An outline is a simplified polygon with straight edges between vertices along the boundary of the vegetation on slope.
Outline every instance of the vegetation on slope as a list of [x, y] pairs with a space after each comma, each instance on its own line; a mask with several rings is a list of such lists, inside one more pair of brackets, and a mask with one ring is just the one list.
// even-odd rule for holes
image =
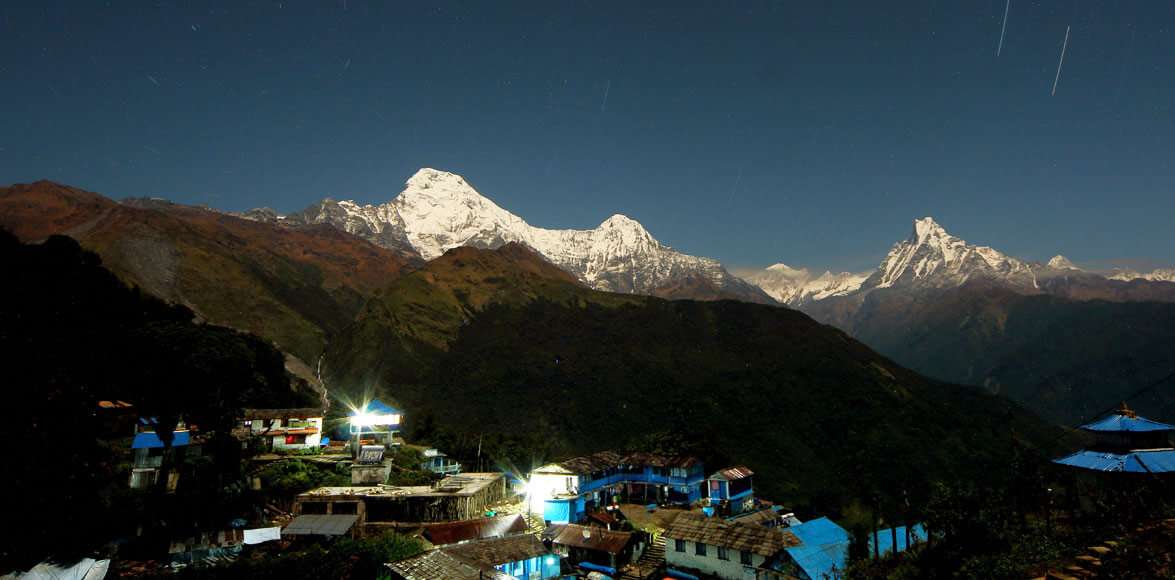
[[1154, 302], [1074, 301], [1047, 295], [1025, 295], [983, 284], [970, 285], [917, 299], [898, 293], [874, 292], [868, 299], [852, 331], [859, 339], [910, 368], [939, 379], [983, 386], [1020, 402], [1049, 419], [1068, 424], [1086, 420], [1125, 399], [1142, 414], [1164, 421], [1175, 421], [1175, 377], [1133, 399], [1132, 394], [1175, 373], [1175, 304]]
[[1046, 428], [1011, 402], [973, 390], [935, 383], [895, 365], [843, 333], [791, 310], [737, 302], [679, 302], [592, 292], [559, 277], [549, 264], [519, 246], [497, 251], [460, 248], [396, 282], [367, 306], [360, 318], [328, 351], [326, 365], [332, 388], [359, 392], [376, 384], [408, 409], [409, 430], [470, 459], [477, 444], [505, 463], [521, 465], [611, 447], [646, 445], [651, 434], [707, 456], [712, 464], [736, 461], [750, 466], [767, 498], [839, 507], [855, 499], [886, 494], [894, 504], [901, 495], [924, 496], [931, 479], [982, 475], [988, 463], [1011, 453], [1013, 429], [1029, 441], [1041, 439]]
[[255, 333], [277, 343], [282, 350], [313, 365], [331, 336], [350, 323], [370, 293], [387, 285], [411, 259], [327, 226], [288, 228], [246, 220], [206, 209], [172, 204], [159, 200], [129, 200], [120, 204], [97, 194], [43, 181], [0, 188], [0, 223], [25, 241], [38, 241], [57, 233], [77, 238], [83, 246], [101, 255], [105, 264], [123, 280], [165, 300], [186, 305], [208, 321]]
[[[127, 287], [102, 266], [98, 257], [67, 237], [53, 236], [40, 245], [24, 245], [0, 229], [0, 267], [6, 282], [0, 286], [0, 366], [5, 372], [6, 400], [5, 442], [15, 451], [7, 458], [7, 491], [13, 499], [10, 521], [46, 523], [27, 527], [0, 546], [0, 570], [27, 566], [49, 555], [68, 557], [84, 554], [102, 541], [143, 525], [146, 537], [163, 542], [203, 525], [224, 526], [229, 516], [245, 509], [239, 443], [228, 435], [243, 406], [303, 406], [316, 399], [308, 386], [293, 392], [280, 353], [260, 339], [227, 328], [197, 324], [190, 309], [165, 303]], [[132, 402], [140, 416], [156, 417], [164, 440], [181, 415], [208, 437], [204, 456], [185, 466], [192, 476], [184, 476], [175, 494], [128, 495], [129, 433], [106, 433], [97, 401], [116, 399]]]

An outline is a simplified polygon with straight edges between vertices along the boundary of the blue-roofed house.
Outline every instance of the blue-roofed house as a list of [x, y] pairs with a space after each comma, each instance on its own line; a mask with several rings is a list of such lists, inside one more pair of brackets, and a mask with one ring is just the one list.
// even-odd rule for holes
[[[165, 444], [156, 431], [158, 420], [154, 417], [142, 417], [137, 422], [135, 435], [132, 441], [133, 461], [129, 484], [132, 489], [148, 489], [156, 482], [162, 465]], [[177, 424], [171, 438], [171, 447], [175, 449], [185, 449], [193, 444], [190, 430], [181, 419]], [[167, 488], [174, 491], [179, 472], [173, 471]]]
[[806, 580], [826, 580], [842, 578], [847, 566], [847, 557], [850, 540], [850, 535], [845, 529], [825, 517], [822, 517], [785, 529], [799, 539], [799, 544], [785, 548], [785, 557], [780, 558], [774, 567], [792, 576]]
[[1175, 450], [1170, 443], [1170, 435], [1175, 430], [1175, 426], [1140, 417], [1124, 404], [1115, 413], [1082, 426], [1082, 430], [1092, 433], [1096, 438], [1093, 446], [1056, 460], [1055, 463], [1094, 472], [1135, 474], [1143, 476], [1168, 477], [1175, 473]]

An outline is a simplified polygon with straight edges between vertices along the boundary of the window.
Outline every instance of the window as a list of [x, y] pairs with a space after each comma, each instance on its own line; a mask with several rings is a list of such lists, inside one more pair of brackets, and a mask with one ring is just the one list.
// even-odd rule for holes
[[675, 539], [675, 552], [685, 552], [685, 541], [682, 539]]
[[729, 560], [728, 549], [723, 546], [717, 546], [717, 556], [719, 560]]
[[706, 556], [707, 554], [706, 548], [706, 544], [699, 542], [695, 544], [695, 554], [701, 556]]
[[287, 435], [285, 438], [285, 444], [289, 445], [298, 444], [305, 444], [306, 436], [304, 435]]
[[748, 566], [753, 565], [752, 558], [752, 553], [746, 550], [742, 550], [740, 554], [740, 560], [741, 564]]

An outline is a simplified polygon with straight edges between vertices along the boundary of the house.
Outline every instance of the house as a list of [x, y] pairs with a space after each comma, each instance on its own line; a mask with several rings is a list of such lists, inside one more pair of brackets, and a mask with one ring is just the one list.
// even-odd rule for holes
[[[132, 489], [148, 489], [155, 484], [162, 466], [165, 445], [156, 432], [158, 421], [155, 417], [142, 417], [137, 422], [135, 435], [132, 441], [133, 461], [129, 484]], [[170, 447], [178, 451], [176, 465], [180, 465], [177, 459], [200, 452], [198, 446], [192, 446], [193, 440], [192, 433], [181, 419], [173, 431], [170, 443]], [[171, 470], [167, 484], [168, 491], [174, 491], [178, 483], [179, 470]]]
[[550, 539], [555, 553], [567, 558], [569, 562], [584, 570], [598, 572], [615, 576], [619, 570], [640, 557], [644, 547], [643, 534], [631, 532], [614, 531], [599, 527], [570, 524], [553, 524], [543, 536]]
[[429, 448], [422, 452], [424, 460], [421, 464], [421, 469], [427, 470], [439, 474], [456, 474], [461, 472], [461, 464], [456, 461], [448, 459], [446, 454], [434, 448]]
[[531, 472], [527, 484], [528, 510], [553, 523], [572, 523], [581, 521], [587, 511], [620, 502], [667, 505], [688, 505], [701, 500], [704, 477], [703, 462], [693, 457], [638, 453], [621, 454], [613, 451], [603, 451], [597, 453], [543, 466]]
[[725, 468], [715, 473], [706, 478], [706, 488], [708, 501], [710, 506], [716, 508], [718, 514], [725, 516], [737, 515], [754, 510], [755, 506], [755, 501], [752, 482], [753, 472], [744, 466]]
[[799, 543], [785, 548], [785, 558], [780, 558], [773, 567], [801, 580], [828, 580], [842, 578], [846, 567], [850, 536], [846, 530], [824, 516], [786, 529], [799, 539]]
[[245, 409], [239, 425], [239, 431], [248, 436], [260, 437], [265, 443], [265, 447], [276, 451], [283, 450], [314, 449], [319, 447], [322, 443], [323, 422], [325, 414], [321, 408], [299, 408], [295, 409]]
[[403, 417], [402, 411], [379, 400], [373, 400], [361, 407], [353, 410], [349, 418], [350, 432], [354, 452], [357, 453], [360, 447], [364, 445], [382, 445], [389, 447], [395, 446], [394, 437], [399, 430]]
[[694, 571], [726, 579], [763, 579], [788, 577], [773, 567], [785, 549], [800, 544], [800, 539], [787, 530], [747, 523], [731, 522], [719, 517], [709, 517], [700, 512], [686, 512], [677, 516], [663, 533], [666, 540], [666, 563], [671, 570]]
[[298, 495], [295, 499], [294, 514], [339, 514], [356, 515], [362, 533], [376, 534], [396, 528], [397, 524], [423, 522], [439, 522], [459, 520], [470, 520], [482, 517], [487, 507], [505, 498], [507, 494], [505, 479], [501, 473], [467, 473], [456, 476], [450, 476], [430, 485], [416, 486], [392, 486], [388, 485], [321, 487]]
[[471, 520], [424, 524], [422, 532], [423, 537], [434, 546], [443, 546], [484, 539], [509, 536], [524, 533], [528, 530], [528, 524], [520, 514], [512, 514]]
[[1094, 472], [1122, 474], [1131, 474], [1135, 477], [1158, 478], [1175, 477], [1175, 449], [1171, 446], [1170, 436], [1175, 426], [1140, 417], [1124, 403], [1115, 413], [1079, 428], [1096, 436], [1094, 446], [1054, 461], [1058, 464]]
[[560, 571], [559, 559], [554, 555], [534, 535], [523, 534], [504, 537], [476, 540], [435, 549], [401, 561], [387, 564], [393, 578], [400, 580], [432, 580], [436, 579], [469, 580], [486, 578], [531, 580], [558, 578]]

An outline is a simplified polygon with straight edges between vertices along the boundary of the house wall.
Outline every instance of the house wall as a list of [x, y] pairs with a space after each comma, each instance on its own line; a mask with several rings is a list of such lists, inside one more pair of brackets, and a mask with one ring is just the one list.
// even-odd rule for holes
[[578, 491], [579, 481], [578, 476], [570, 474], [540, 473], [532, 473], [527, 486], [528, 509], [531, 513], [542, 516], [546, 508], [546, 499]]
[[[736, 580], [756, 579], [757, 568], [763, 564], [766, 558], [757, 554], [751, 554], [753, 567], [746, 567], [740, 563], [740, 552], [736, 550], [729, 550], [729, 560], [719, 560], [717, 546], [711, 545], [706, 545], [706, 556], [695, 555], [696, 546], [694, 542], [685, 541], [685, 552], [676, 552], [676, 540], [667, 537], [666, 550], [666, 562], [670, 567], [693, 569], [725, 579]], [[758, 578], [763, 578], [764, 571], [758, 570], [759, 574]]]
[[560, 570], [559, 558], [553, 555], [536, 557], [525, 560], [494, 566], [499, 570], [516, 578], [525, 580], [536, 579], [549, 579], [558, 578]]

